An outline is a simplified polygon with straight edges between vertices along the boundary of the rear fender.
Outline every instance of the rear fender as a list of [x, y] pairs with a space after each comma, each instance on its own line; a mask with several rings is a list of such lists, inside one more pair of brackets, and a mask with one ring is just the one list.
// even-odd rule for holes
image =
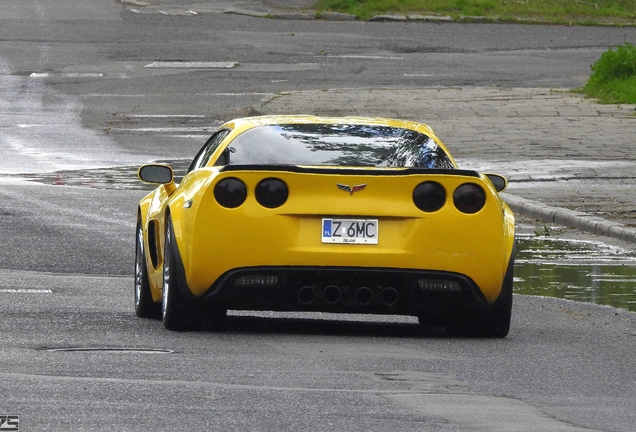
[[183, 262], [182, 255], [180, 252], [181, 248], [186, 248], [186, 242], [183, 238], [183, 219], [179, 217], [175, 218], [172, 212], [172, 208], [169, 208], [166, 213], [165, 221], [171, 220], [172, 234], [172, 238], [174, 239], [172, 251], [165, 253], [172, 253], [172, 264], [174, 267], [174, 274], [177, 279], [177, 284], [180, 294], [186, 299], [192, 300], [197, 298], [192, 292], [189, 287]]
[[[169, 197], [164, 185], [161, 185], [141, 200], [139, 210], [143, 228], [144, 246], [146, 252], [145, 257], [148, 270], [148, 276], [151, 294], [154, 301], [161, 301], [162, 288], [163, 282], [163, 263], [165, 228], [165, 213], [164, 208], [166, 207]], [[155, 256], [151, 258], [149, 251], [154, 250]]]

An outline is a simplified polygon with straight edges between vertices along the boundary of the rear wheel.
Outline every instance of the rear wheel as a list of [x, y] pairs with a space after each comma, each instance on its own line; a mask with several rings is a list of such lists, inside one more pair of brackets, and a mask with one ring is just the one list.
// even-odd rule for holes
[[461, 319], [456, 322], [448, 328], [450, 334], [455, 336], [470, 337], [495, 338], [505, 338], [509, 331], [511, 318], [512, 302], [512, 297], [511, 297], [496, 307], [492, 308], [485, 314], [480, 316]]
[[226, 320], [227, 314], [227, 308], [220, 305], [214, 304], [201, 304], [201, 310], [200, 315], [202, 319], [201, 325], [203, 329], [208, 330], [217, 330], [221, 328], [224, 324]]
[[511, 321], [512, 306], [513, 298], [513, 286], [514, 254], [513, 252], [502, 286], [502, 291], [499, 298], [488, 310], [484, 315], [460, 318], [447, 328], [452, 335], [474, 337], [497, 338], [503, 338], [508, 335]]
[[481, 329], [481, 336], [492, 338], [503, 338], [508, 335], [511, 321], [512, 303], [512, 294], [509, 298], [496, 307], [492, 308], [485, 317]]
[[228, 310], [220, 305], [187, 299], [182, 296], [176, 270], [176, 257], [177, 251], [171, 219], [168, 217], [166, 223], [166, 231], [164, 253], [163, 281], [161, 313], [165, 329], [177, 331], [197, 330], [201, 329], [212, 330], [218, 329], [224, 323]]
[[144, 251], [143, 232], [141, 221], [137, 221], [135, 268], [134, 295], [135, 305], [135, 313], [137, 317], [159, 319], [161, 316], [161, 304], [153, 301], [150, 289]]
[[502, 286], [502, 290], [500, 297], [488, 312], [485, 318], [483, 328], [483, 336], [494, 338], [505, 338], [509, 332], [511, 320], [513, 297], [514, 269], [515, 254], [513, 250]]
[[196, 304], [185, 299], [181, 294], [178, 280], [176, 276], [175, 261], [176, 244], [174, 242], [174, 234], [170, 217], [168, 217], [166, 223], [166, 230], [164, 246], [163, 280], [162, 293], [162, 317], [165, 328], [169, 330], [180, 331], [190, 330], [194, 329], [197, 318]]

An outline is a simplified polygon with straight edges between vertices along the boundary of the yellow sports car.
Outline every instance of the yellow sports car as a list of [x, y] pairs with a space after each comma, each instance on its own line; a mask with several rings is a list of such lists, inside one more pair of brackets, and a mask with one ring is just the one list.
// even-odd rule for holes
[[154, 164], [140, 167], [139, 179], [159, 186], [139, 202], [136, 250], [135, 305], [137, 316], [161, 318], [167, 330], [184, 330], [219, 326], [229, 309], [246, 310], [302, 311], [413, 315], [424, 325], [446, 326], [452, 334], [505, 337], [510, 326], [514, 256], [514, 215], [497, 194], [508, 185], [502, 176], [459, 169], [445, 146], [427, 125], [408, 121], [361, 117], [265, 116], [232, 120], [221, 126], [204, 145], [177, 186], [170, 166]]

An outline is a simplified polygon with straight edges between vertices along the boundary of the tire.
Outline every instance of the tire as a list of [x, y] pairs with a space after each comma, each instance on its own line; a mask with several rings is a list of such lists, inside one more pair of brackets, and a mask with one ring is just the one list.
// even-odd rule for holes
[[201, 325], [203, 329], [210, 331], [218, 330], [222, 329], [226, 321], [227, 315], [227, 308], [220, 305], [214, 304], [201, 304], [200, 314], [202, 318], [202, 322]]
[[514, 258], [511, 258], [511, 262], [502, 287], [502, 292], [496, 304], [491, 307], [483, 320], [481, 328], [481, 336], [492, 338], [504, 338], [508, 335], [511, 321], [513, 297], [513, 276]]
[[461, 323], [459, 327], [455, 327], [450, 333], [454, 335], [469, 337], [494, 338], [504, 338], [508, 335], [511, 321], [512, 301], [511, 297], [496, 307], [491, 308], [486, 314], [477, 318]]
[[161, 304], [153, 301], [150, 289], [144, 251], [143, 232], [141, 221], [138, 219], [136, 231], [135, 277], [134, 282], [134, 295], [135, 313], [137, 317], [157, 319], [161, 318]]
[[497, 338], [504, 338], [508, 335], [510, 327], [512, 310], [513, 296], [513, 292], [514, 252], [510, 259], [509, 265], [502, 286], [502, 290], [500, 296], [484, 315], [477, 316], [463, 317], [459, 319], [447, 328], [448, 332], [453, 336], [470, 337]]
[[176, 331], [196, 330], [196, 325], [200, 322], [198, 310], [196, 303], [183, 298], [180, 292], [179, 281], [176, 272], [176, 244], [174, 240], [174, 234], [170, 217], [168, 216], [166, 222], [166, 230], [164, 246], [163, 280], [162, 293], [162, 318], [165, 329]]

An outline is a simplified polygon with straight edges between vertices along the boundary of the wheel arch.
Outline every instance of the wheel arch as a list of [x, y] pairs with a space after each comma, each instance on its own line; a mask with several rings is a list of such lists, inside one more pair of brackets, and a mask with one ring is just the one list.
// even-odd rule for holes
[[198, 299], [189, 288], [182, 256], [180, 252], [182, 250], [178, 244], [183, 242], [182, 224], [176, 224], [172, 216], [173, 214], [172, 209], [167, 205], [165, 216], [165, 229], [171, 229], [172, 242], [170, 251], [166, 250], [164, 253], [172, 253], [172, 262], [174, 267], [175, 275], [177, 279], [177, 285], [180, 293], [184, 298], [192, 300], [194, 299]]
[[490, 306], [490, 308], [496, 308], [506, 303], [512, 299], [513, 292], [514, 278], [514, 267], [516, 252], [516, 244], [513, 245], [506, 269], [506, 272], [503, 279], [501, 292], [499, 296]]

